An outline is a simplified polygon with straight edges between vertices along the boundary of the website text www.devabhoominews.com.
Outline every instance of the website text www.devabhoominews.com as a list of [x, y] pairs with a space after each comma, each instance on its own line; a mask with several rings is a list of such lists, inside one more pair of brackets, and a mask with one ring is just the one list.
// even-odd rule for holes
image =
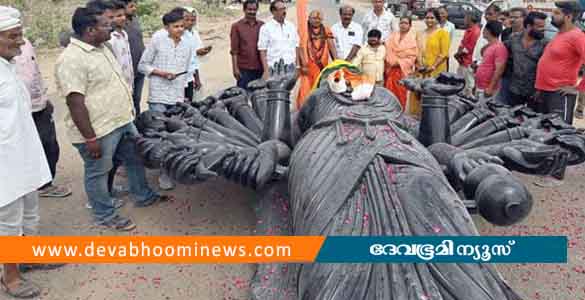
[[170, 245], [166, 246], [154, 245], [147, 245], [144, 241], [137, 244], [130, 242], [126, 245], [122, 244], [118, 245], [101, 245], [91, 242], [90, 244], [80, 248], [74, 245], [56, 245], [52, 246], [42, 245], [32, 245], [32, 252], [35, 257], [91, 257], [116, 257], [120, 258], [129, 257], [229, 257], [280, 257], [282, 258], [291, 257], [291, 246], [287, 245], [282, 245], [254, 246], [251, 250], [247, 246], [239, 245], [200, 245], [196, 243], [192, 245]]
[[314, 260], [324, 239], [324, 237], [224, 236], [136, 236], [34, 237], [0, 237], [0, 243], [11, 246], [5, 248], [0, 255], [0, 260], [9, 263], [34, 262], [102, 263], [223, 263], [278, 262], [309, 262]]

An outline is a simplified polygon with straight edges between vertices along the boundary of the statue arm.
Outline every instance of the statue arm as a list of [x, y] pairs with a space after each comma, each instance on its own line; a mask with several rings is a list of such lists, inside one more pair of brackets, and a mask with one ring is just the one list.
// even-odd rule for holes
[[461, 182], [465, 181], [468, 174], [478, 167], [485, 164], [495, 164], [502, 165], [503, 161], [499, 157], [483, 152], [475, 150], [466, 150], [444, 143], [432, 144], [428, 149], [440, 165], [447, 167], [446, 170], [450, 176], [454, 176]]
[[471, 207], [476, 208], [487, 221], [500, 226], [509, 225], [522, 221], [530, 213], [533, 203], [531, 195], [522, 182], [513, 176], [511, 172], [502, 166], [503, 162], [499, 157], [475, 150], [463, 150], [448, 144], [438, 143], [429, 147], [430, 151], [441, 165], [447, 166], [446, 171], [454, 185], [461, 187], [467, 199], [473, 199]]

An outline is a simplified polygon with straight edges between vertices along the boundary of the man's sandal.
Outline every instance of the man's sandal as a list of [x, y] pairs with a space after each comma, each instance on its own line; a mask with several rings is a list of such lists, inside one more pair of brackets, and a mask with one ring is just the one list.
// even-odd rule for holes
[[63, 186], [56, 186], [53, 185], [49, 186], [44, 189], [39, 190], [39, 196], [45, 198], [64, 198], [72, 194], [71, 190], [67, 187]]
[[41, 293], [41, 289], [35, 284], [30, 281], [25, 279], [21, 277], [18, 286], [14, 289], [9, 289], [6, 285], [3, 278], [0, 279], [0, 284], [3, 291], [8, 295], [18, 299], [28, 299], [38, 297]]

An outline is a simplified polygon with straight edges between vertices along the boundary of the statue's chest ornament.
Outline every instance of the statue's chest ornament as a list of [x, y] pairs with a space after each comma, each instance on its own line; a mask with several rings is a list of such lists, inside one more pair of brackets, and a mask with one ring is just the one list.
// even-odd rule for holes
[[382, 137], [386, 140], [399, 140], [404, 143], [408, 144], [412, 144], [412, 138], [404, 134], [396, 128], [401, 125], [395, 121], [396, 115], [396, 111], [388, 110], [378, 107], [366, 106], [356, 106], [346, 107], [337, 112], [334, 116], [329, 117], [317, 123], [312, 127], [315, 129], [334, 126], [336, 133], [338, 145], [344, 145], [356, 139], [362, 139], [362, 143], [369, 144]]

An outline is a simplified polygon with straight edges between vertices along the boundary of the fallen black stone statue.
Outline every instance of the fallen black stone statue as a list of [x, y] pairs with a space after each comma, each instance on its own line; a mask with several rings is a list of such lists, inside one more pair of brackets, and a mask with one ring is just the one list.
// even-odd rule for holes
[[[490, 222], [499, 225], [513, 224], [524, 219], [533, 207], [532, 197], [524, 185], [509, 170], [562, 177], [567, 166], [585, 162], [585, 136], [556, 116], [537, 114], [524, 107], [507, 107], [493, 103], [482, 105], [458, 95], [465, 83], [456, 75], [445, 73], [433, 80], [405, 80], [404, 85], [423, 94], [423, 111], [420, 123], [404, 115], [398, 101], [387, 89], [375, 87], [367, 98], [356, 98], [354, 93], [359, 87], [344, 79], [344, 74], [355, 73], [349, 66], [324, 72], [318, 89], [313, 92], [299, 113], [291, 114], [289, 96], [296, 79], [293, 75], [276, 72], [270, 80], [251, 82], [252, 93], [236, 88], [230, 88], [193, 105], [179, 104], [164, 114], [146, 111], [139, 116], [137, 123], [142, 136], [137, 143], [148, 167], [165, 169], [180, 183], [193, 184], [219, 175], [258, 190], [258, 234], [275, 235], [421, 236], [446, 235], [479, 235], [468, 211], [476, 211]], [[260, 264], [252, 284], [253, 299], [345, 300], [349, 299], [484, 300], [524, 299], [511, 289], [492, 265], [488, 264]]]

